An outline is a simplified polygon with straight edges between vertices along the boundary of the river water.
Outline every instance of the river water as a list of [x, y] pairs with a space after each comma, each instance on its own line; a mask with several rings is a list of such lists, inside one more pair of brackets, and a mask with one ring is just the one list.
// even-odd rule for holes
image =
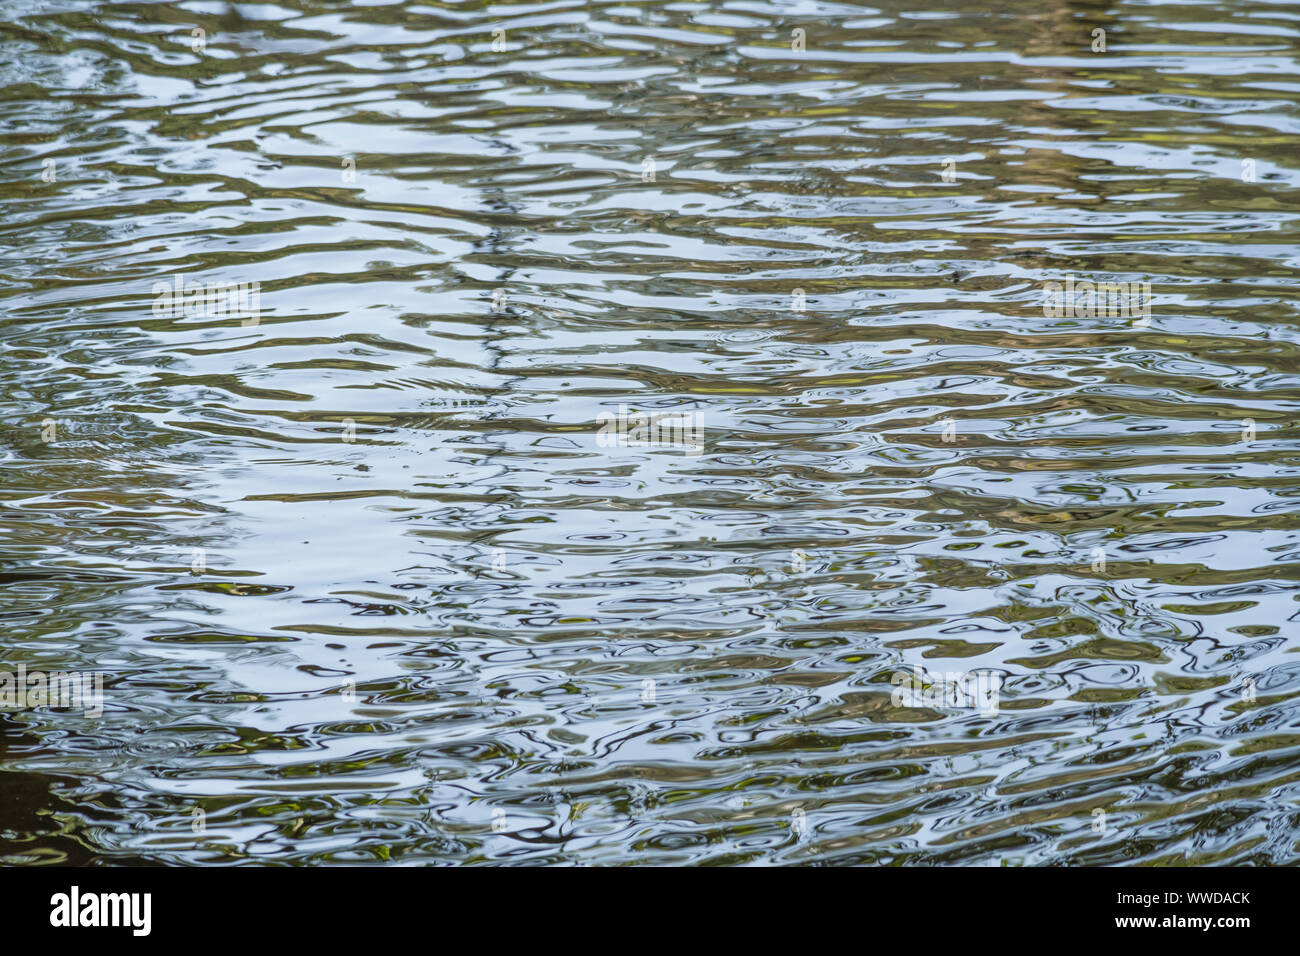
[[[88, 671], [103, 678], [102, 711], [19, 702], [0, 710], [0, 863], [874, 864], [895, 865], [1279, 864], [1300, 862], [1300, 518], [1300, 321], [1300, 5], [1249, 1], [846, 4], [808, 0], [639, 3], [0, 2], [0, 603], [3, 671]], [[1045, 291], [1067, 281], [1123, 283], [1145, 307], [1047, 309]], [[992, 695], [904, 694], [915, 676], [932, 691], [972, 673]], [[240, 283], [243, 298], [168, 293]]]

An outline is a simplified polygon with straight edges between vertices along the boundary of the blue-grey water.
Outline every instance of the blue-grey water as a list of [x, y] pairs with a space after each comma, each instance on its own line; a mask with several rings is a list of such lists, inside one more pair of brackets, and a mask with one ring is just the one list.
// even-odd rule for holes
[[[1300, 862], [1300, 386], [1300, 4], [1246, 0], [950, 0], [864, 5], [814, 0], [470, 3], [0, 1], [0, 671], [99, 673], [103, 707], [0, 706], [0, 862], [240, 864], [1294, 864]], [[1149, 284], [1146, 314], [1047, 314], [1044, 289], [1064, 280]], [[900, 676], [997, 678], [992, 705], [898, 697]], [[601, 423], [628, 415], [689, 415], [697, 441], [609, 441]], [[188, 284], [257, 284], [240, 315], [167, 305]]]

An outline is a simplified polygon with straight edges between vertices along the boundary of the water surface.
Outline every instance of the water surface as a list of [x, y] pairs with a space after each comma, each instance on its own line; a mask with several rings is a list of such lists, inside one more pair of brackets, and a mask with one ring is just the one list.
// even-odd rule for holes
[[[136, 3], [0, 0], [0, 615], [0, 668], [102, 671], [107, 687], [102, 717], [48, 707], [2, 713], [0, 862], [1055, 865], [1300, 863], [1300, 659], [1294, 657], [1299, 579], [1300, 5], [1242, 0], [851, 5], [810, 0], [641, 3]], [[1152, 283], [1152, 319], [1044, 316], [1042, 286], [1065, 277]], [[895, 704], [891, 679], [917, 669], [1001, 675], [998, 711]], [[617, 409], [699, 414], [704, 449], [600, 445], [597, 421]], [[259, 283], [260, 319], [156, 314], [155, 282]]]

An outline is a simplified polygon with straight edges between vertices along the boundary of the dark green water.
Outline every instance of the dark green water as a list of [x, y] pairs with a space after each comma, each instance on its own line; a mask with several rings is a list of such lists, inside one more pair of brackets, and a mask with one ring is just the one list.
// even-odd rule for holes
[[[175, 4], [0, 1], [0, 668], [102, 672], [104, 714], [38, 706], [0, 711], [0, 862], [707, 864], [1291, 864], [1300, 861], [1300, 432], [1300, 75], [1300, 4], [1264, 2], [958, 2], [865, 6], [817, 2]], [[1043, 286], [1066, 278], [1151, 283], [1151, 318], [1045, 315]], [[995, 712], [890, 699], [895, 676], [920, 668], [1001, 676]], [[619, 409], [699, 414], [703, 449], [600, 443], [599, 417]], [[178, 275], [199, 283], [259, 283], [259, 320], [165, 312], [153, 287]]]

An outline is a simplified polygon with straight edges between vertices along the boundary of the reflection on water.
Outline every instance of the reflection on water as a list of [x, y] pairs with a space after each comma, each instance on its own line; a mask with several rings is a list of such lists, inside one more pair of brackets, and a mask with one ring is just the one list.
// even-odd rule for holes
[[[0, 1], [0, 378], [5, 394], [0, 486], [3, 669], [103, 672], [105, 714], [42, 706], [1, 713], [4, 862], [870, 863], [979, 865], [1300, 862], [1300, 758], [1298, 362], [1300, 7], [1248, 0], [853, 5], [812, 0], [624, 3], [141, 3]], [[1151, 283], [1150, 322], [1104, 311], [1045, 316], [1043, 287], [1065, 280]], [[255, 311], [161, 307], [155, 283], [257, 285]], [[931, 689], [972, 671], [997, 685], [996, 708], [960, 707]], [[700, 430], [700, 449], [649, 429], [686, 417]]]

